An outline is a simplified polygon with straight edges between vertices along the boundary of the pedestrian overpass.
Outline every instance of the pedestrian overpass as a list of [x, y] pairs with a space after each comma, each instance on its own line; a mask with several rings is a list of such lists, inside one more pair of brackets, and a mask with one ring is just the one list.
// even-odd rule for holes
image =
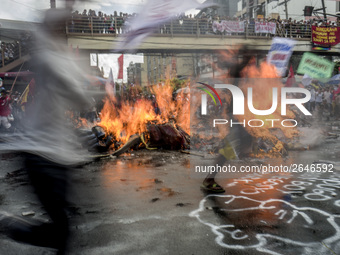
[[[297, 41], [293, 54], [302, 54], [305, 52], [313, 51], [312, 48], [310, 30], [304, 34], [296, 34], [297, 29], [293, 27], [283, 32], [278, 29], [275, 35], [265, 34], [252, 34], [253, 28], [248, 26], [244, 33], [216, 34], [207, 25], [203, 31], [202, 20], [192, 21], [190, 28], [181, 26], [174, 21], [164, 27], [155, 29], [155, 33], [145, 39], [134, 52], [153, 53], [170, 53], [168, 54], [191, 52], [197, 53], [214, 52], [222, 50], [230, 50], [238, 48], [242, 45], [246, 46], [250, 53], [256, 55], [266, 55], [270, 48], [274, 36], [291, 38]], [[78, 24], [79, 27], [71, 26], [68, 22], [65, 26], [67, 44], [72, 47], [76, 47], [81, 51], [85, 53], [97, 53], [124, 52], [124, 50], [117, 50], [125, 35], [122, 29], [116, 27], [114, 34], [101, 29], [97, 29], [91, 18], [90, 23], [90, 27]], [[6, 62], [3, 49], [1, 52], [0, 72], [6, 72], [15, 69], [30, 59], [29, 53], [19, 42], [22, 33], [26, 31], [37, 31], [39, 24], [35, 23], [18, 21], [4, 20], [0, 20], [0, 40], [4, 41], [9, 39], [17, 43], [14, 58]], [[318, 54], [336, 56], [340, 56], [340, 44], [333, 46], [331, 50], [325, 51], [317, 51]]]
[[[200, 52], [224, 50], [230, 50], [235, 49], [242, 45], [246, 46], [251, 51], [256, 53], [266, 54], [270, 49], [273, 37], [265, 36], [255, 36], [221, 35], [209, 34], [197, 36], [182, 34], [177, 35], [165, 34], [153, 34], [145, 39], [138, 47], [136, 51], [145, 53], [152, 52], [162, 53], [163, 52], [170, 52], [174, 53], [179, 52]], [[110, 52], [114, 51], [118, 48], [125, 35], [96, 34], [67, 33], [67, 41], [68, 45], [79, 48], [79, 50], [97, 52]], [[294, 54], [301, 54], [312, 51], [312, 44], [310, 38], [292, 38], [297, 41], [294, 50]], [[317, 51], [325, 55], [339, 55], [340, 49], [340, 45], [335, 45], [331, 50], [325, 51]], [[118, 52], [122, 52], [125, 50], [118, 50]]]
[[[269, 33], [258, 33], [255, 28], [255, 24], [245, 24], [243, 32], [233, 33], [214, 29], [213, 23], [208, 20], [203, 18], [185, 19], [173, 20], [166, 24], [154, 28], [153, 34], [145, 39], [138, 47], [136, 51], [141, 52], [158, 52], [156, 53], [169, 52], [173, 53], [180, 52], [200, 52], [209, 51], [228, 50], [237, 48], [241, 45], [245, 45], [251, 51], [262, 55], [267, 53], [270, 49], [273, 37], [281, 37], [294, 39], [296, 43], [294, 50], [294, 54], [301, 54], [307, 51], [312, 51], [311, 35], [312, 33], [310, 25], [304, 25], [303, 30], [300, 24], [291, 24], [287, 26], [277, 23], [275, 29]], [[68, 44], [79, 48], [79, 50], [86, 50], [94, 52], [108, 52], [116, 50], [122, 52], [125, 50], [117, 50], [126, 33], [124, 27], [117, 25], [119, 17], [115, 17], [112, 21], [111, 30], [109, 29], [109, 25], [94, 17], [84, 19], [80, 17], [73, 18], [66, 23], [66, 34]], [[328, 51], [322, 51], [322, 54], [330, 54], [335, 55], [339, 54], [340, 46], [336, 46]]]

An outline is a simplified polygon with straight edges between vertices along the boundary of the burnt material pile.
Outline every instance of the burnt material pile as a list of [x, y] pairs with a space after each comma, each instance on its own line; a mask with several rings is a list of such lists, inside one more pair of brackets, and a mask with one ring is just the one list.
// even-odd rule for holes
[[104, 131], [104, 129], [99, 126], [95, 126], [89, 131], [82, 131], [83, 146], [87, 147], [90, 152], [97, 153], [111, 152], [111, 155], [118, 156], [126, 152], [130, 149], [138, 150], [139, 149], [163, 149], [174, 150], [189, 149], [190, 143], [190, 137], [182, 128], [175, 124], [171, 123], [159, 124], [149, 123], [147, 126], [147, 131], [141, 134], [132, 135], [127, 142], [123, 144], [110, 134]]
[[100, 153], [108, 151], [113, 142], [112, 136], [106, 134], [104, 130], [100, 127], [99, 126], [95, 126], [90, 130], [78, 130], [79, 136], [80, 137], [82, 146], [86, 148], [91, 152], [96, 152]]
[[185, 149], [189, 149], [190, 145], [190, 136], [179, 126], [172, 123], [166, 123], [164, 124], [150, 124], [146, 127], [148, 131], [144, 134], [145, 140], [145, 144], [149, 147], [156, 147], [166, 149], [174, 150]]

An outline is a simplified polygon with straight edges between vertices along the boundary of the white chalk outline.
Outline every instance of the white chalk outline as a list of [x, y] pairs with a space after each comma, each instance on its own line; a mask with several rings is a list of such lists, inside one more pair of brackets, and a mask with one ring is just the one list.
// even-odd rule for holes
[[[340, 216], [331, 214], [319, 209], [311, 207], [298, 207], [284, 200], [278, 199], [271, 199], [264, 201], [254, 199], [243, 196], [227, 195], [208, 195], [200, 201], [198, 209], [193, 211], [189, 214], [190, 217], [194, 217], [203, 224], [210, 227], [213, 233], [217, 236], [215, 239], [216, 243], [222, 247], [232, 249], [244, 250], [253, 248], [259, 251], [268, 253], [274, 255], [281, 255], [281, 254], [267, 249], [265, 246], [269, 237], [289, 244], [300, 246], [306, 248], [316, 246], [320, 247], [320, 243], [322, 242], [328, 246], [340, 240], [340, 226], [335, 222], [335, 218], [340, 218]], [[205, 208], [204, 204], [212, 197], [226, 198], [230, 199], [224, 203], [228, 204], [239, 198], [259, 203], [260, 205], [256, 207], [245, 208], [241, 209], [231, 209], [226, 211], [241, 211], [259, 209], [273, 209], [275, 206], [266, 207], [265, 204], [272, 202], [279, 202], [290, 206], [293, 210], [293, 217], [286, 223], [291, 223], [298, 214], [302, 216], [308, 224], [313, 224], [313, 220], [305, 213], [302, 211], [312, 211], [320, 214], [327, 218], [328, 223], [335, 229], [335, 234], [332, 236], [317, 242], [301, 242], [269, 234], [256, 234], [255, 236], [258, 241], [258, 244], [246, 246], [242, 245], [234, 245], [223, 243], [224, 235], [221, 231], [229, 233], [234, 238], [241, 230], [227, 231], [226, 228], [234, 227], [234, 225], [222, 225], [218, 226], [200, 219], [200, 212], [204, 212]], [[279, 210], [275, 215], [282, 214], [279, 218], [283, 218], [286, 213], [285, 210]], [[246, 238], [246, 235], [241, 237], [237, 237], [236, 240], [240, 240]]]

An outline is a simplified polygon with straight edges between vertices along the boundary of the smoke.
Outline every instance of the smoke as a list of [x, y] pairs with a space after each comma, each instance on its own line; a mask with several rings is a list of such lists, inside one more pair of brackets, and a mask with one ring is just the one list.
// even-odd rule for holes
[[321, 128], [299, 128], [300, 134], [299, 138], [299, 142], [303, 147], [307, 147], [312, 148], [317, 146], [324, 141], [324, 137], [323, 132]]

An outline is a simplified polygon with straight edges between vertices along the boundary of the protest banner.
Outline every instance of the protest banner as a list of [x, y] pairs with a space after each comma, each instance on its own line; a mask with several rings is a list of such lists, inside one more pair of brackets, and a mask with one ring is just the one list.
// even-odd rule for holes
[[334, 66], [334, 63], [326, 59], [320, 57], [312, 53], [305, 52], [303, 56], [298, 68], [297, 72], [302, 74], [306, 74], [311, 77], [317, 79], [319, 79], [330, 78], [332, 74]]
[[293, 49], [295, 45], [295, 41], [290, 39], [282, 38], [276, 38], [278, 37], [274, 38], [272, 43], [271, 48], [268, 53], [267, 62], [275, 66], [277, 70], [279, 76], [284, 76], [286, 72], [287, 66], [288, 63], [293, 51]]
[[275, 36], [276, 30], [276, 23], [272, 22], [255, 22], [255, 33], [267, 33], [274, 34]]
[[222, 33], [224, 32], [231, 33], [244, 33], [245, 31], [245, 25], [244, 21], [239, 22], [237, 21], [230, 21], [222, 20], [221, 22], [215, 21], [213, 22], [212, 27], [214, 33], [216, 33], [218, 31]]
[[340, 41], [340, 29], [337, 27], [322, 27], [312, 26], [312, 42], [315, 44], [323, 46], [333, 46], [339, 43]]

